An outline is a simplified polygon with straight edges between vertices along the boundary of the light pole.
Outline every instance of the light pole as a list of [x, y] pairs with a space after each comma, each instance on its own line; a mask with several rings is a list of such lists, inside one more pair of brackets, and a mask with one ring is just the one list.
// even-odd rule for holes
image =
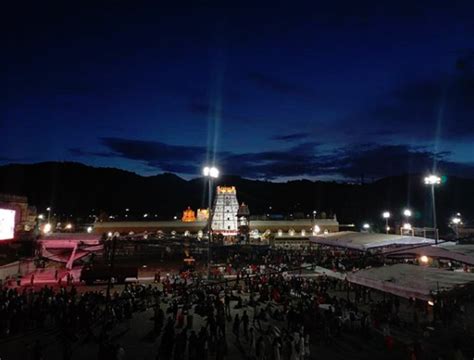
[[47, 209], [46, 209], [48, 212], [48, 223], [50, 223], [51, 211], [51, 207], [47, 207]]
[[406, 209], [403, 211], [403, 215], [407, 218], [408, 221], [409, 217], [413, 216], [412, 215], [412, 211], [410, 209]]
[[206, 165], [203, 169], [203, 175], [208, 178], [208, 250], [207, 273], [207, 279], [210, 280], [210, 265], [211, 253], [212, 231], [212, 200], [212, 180], [218, 178], [219, 174], [219, 169], [213, 166], [210, 167]]
[[461, 220], [460, 215], [459, 213], [454, 217], [452, 218], [451, 222], [454, 227], [455, 235], [456, 233], [456, 238], [460, 237], [459, 236], [459, 225], [462, 224], [462, 218]]
[[435, 175], [431, 175], [427, 176], [423, 179], [425, 184], [430, 186], [431, 188], [432, 211], [433, 221], [433, 228], [437, 231], [436, 210], [435, 197], [435, 193], [434, 189], [435, 185], [437, 185], [441, 184], [441, 179], [439, 176]]
[[409, 226], [411, 230], [411, 225], [409, 221], [409, 220], [412, 215], [412, 211], [409, 209], [407, 208], [403, 210], [403, 215], [405, 216], [406, 220], [402, 228], [403, 229], [407, 230], [407, 229]]
[[382, 217], [386, 220], [385, 221], [386, 234], [388, 234], [390, 227], [389, 229], [388, 220], [389, 219], [391, 215], [389, 211], [385, 211], [382, 213]]

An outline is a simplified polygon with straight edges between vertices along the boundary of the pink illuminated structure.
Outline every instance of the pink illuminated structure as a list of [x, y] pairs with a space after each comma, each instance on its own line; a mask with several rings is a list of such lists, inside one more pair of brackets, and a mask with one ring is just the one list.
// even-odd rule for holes
[[94, 252], [100, 251], [104, 248], [100, 242], [101, 236], [96, 234], [74, 233], [59, 233], [55, 234], [51, 234], [43, 237], [38, 240], [40, 247], [41, 255], [46, 258], [55, 261], [66, 263], [66, 269], [72, 269], [74, 261], [78, 260]]

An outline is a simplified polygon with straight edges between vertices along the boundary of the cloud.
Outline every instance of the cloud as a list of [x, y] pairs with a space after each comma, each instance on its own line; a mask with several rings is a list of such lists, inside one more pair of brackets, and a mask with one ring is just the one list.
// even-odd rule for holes
[[265, 90], [270, 90], [280, 94], [287, 95], [300, 96], [310, 98], [315, 96], [314, 90], [300, 84], [288, 82], [265, 74], [260, 72], [251, 72], [247, 74], [247, 78], [256, 85], [261, 88]]
[[[217, 112], [217, 109], [208, 104], [204, 102], [196, 101], [192, 101], [188, 106], [188, 112], [199, 117], [208, 117]], [[249, 117], [242, 115], [236, 114], [219, 108], [219, 116], [223, 119], [230, 121], [240, 122], [244, 123], [248, 123], [261, 122], [266, 120], [261, 119], [257, 119], [254, 117]]]
[[358, 122], [374, 124], [370, 132], [383, 136], [387, 135], [394, 136], [398, 135], [413, 136], [420, 140], [471, 141], [474, 134], [474, 56], [467, 55], [459, 58], [458, 65], [458, 71], [453, 75], [440, 75], [432, 79], [424, 79], [406, 83], [398, 87], [388, 94], [376, 100], [374, 106], [348, 120], [354, 123]]
[[116, 157], [117, 155], [111, 152], [94, 152], [83, 150], [84, 149], [73, 147], [75, 148], [69, 148], [68, 150], [71, 155], [79, 157], [88, 156], [107, 157]]
[[310, 136], [310, 134], [301, 132], [297, 133], [295, 133], [284, 135], [277, 135], [271, 138], [273, 140], [289, 142], [304, 140]]
[[430, 151], [423, 147], [414, 147], [407, 145], [362, 144], [344, 147], [340, 149], [327, 159], [327, 163], [333, 164], [335, 170], [340, 175], [347, 178], [356, 178], [362, 175], [373, 178], [378, 178], [386, 176], [415, 173], [424, 173], [431, 172], [435, 168], [443, 172], [453, 175], [470, 176], [474, 176], [474, 163], [465, 165], [453, 162], [449, 160], [450, 153], [446, 152], [435, 153]]
[[192, 102], [188, 107], [188, 111], [193, 114], [198, 115], [203, 115], [208, 116], [210, 113], [212, 109], [211, 108], [208, 104], [206, 104], [198, 102]]
[[[308, 141], [291, 146], [285, 149], [252, 153], [236, 153], [223, 151], [216, 154], [217, 161], [224, 174], [237, 175], [257, 179], [275, 179], [291, 177], [319, 177], [357, 179], [362, 175], [374, 179], [392, 175], [429, 172], [435, 167], [443, 174], [474, 177], [474, 163], [458, 163], [451, 161], [449, 152], [434, 153], [423, 147], [414, 147], [407, 145], [387, 145], [374, 143], [349, 145], [329, 151], [322, 149], [319, 143]], [[200, 174], [201, 167], [206, 161], [208, 152], [205, 146], [192, 146], [172, 145], [159, 142], [107, 137], [101, 139], [102, 144], [109, 150], [105, 152], [89, 152], [78, 149], [69, 149], [73, 155], [84, 156], [115, 157], [137, 161], [158, 171], [171, 172], [192, 176]]]

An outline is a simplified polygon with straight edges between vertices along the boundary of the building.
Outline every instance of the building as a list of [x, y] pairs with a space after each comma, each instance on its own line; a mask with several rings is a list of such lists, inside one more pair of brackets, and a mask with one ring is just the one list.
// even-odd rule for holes
[[237, 200], [236, 189], [234, 186], [218, 186], [214, 203], [212, 215], [212, 224], [211, 226], [213, 233], [219, 233], [225, 236], [230, 236], [237, 235], [238, 231], [238, 227], [237, 214], [239, 209], [239, 205]]
[[189, 207], [187, 209], [183, 211], [182, 221], [185, 222], [192, 222], [196, 221], [196, 216], [194, 211]]
[[250, 212], [248, 206], [244, 203], [242, 203], [239, 208], [237, 213], [238, 223], [238, 230], [241, 240], [242, 241], [247, 242], [250, 230], [249, 224], [250, 226]]
[[209, 210], [207, 209], [198, 209], [197, 212], [197, 221], [207, 221], [209, 217]]
[[281, 235], [281, 236], [272, 237], [269, 241], [269, 243], [272, 248], [291, 249], [305, 249], [311, 247], [311, 243], [308, 236], [304, 237], [300, 236], [292, 236], [284, 235], [286, 236]]
[[[319, 219], [311, 220], [252, 220], [249, 224], [250, 237], [255, 239], [260, 238], [264, 238], [269, 239], [273, 237], [277, 239], [287, 239], [287, 241], [297, 240], [302, 237], [308, 239], [313, 234], [311, 230], [317, 225], [320, 229], [320, 233], [331, 233], [339, 231], [339, 222], [335, 219]], [[180, 236], [187, 234], [192, 237], [199, 237], [199, 234], [206, 234], [207, 221], [184, 222], [180, 220], [172, 221], [107, 221], [94, 223], [93, 232], [97, 234], [118, 233], [125, 235], [130, 233], [139, 234], [146, 233], [150, 234], [157, 233], [162, 233], [166, 235], [173, 234]]]
[[[250, 220], [250, 211], [246, 204], [239, 205], [237, 199], [236, 188], [232, 186], [218, 186], [214, 206], [212, 222], [212, 229], [214, 233], [226, 236], [234, 236], [240, 234], [246, 235], [248, 240], [259, 243], [263, 240], [267, 241], [276, 237], [276, 243], [289, 243], [297, 241], [299, 245], [307, 243], [310, 235], [321, 233], [331, 233], [339, 231], [339, 224], [337, 218], [327, 219], [280, 219]], [[198, 209], [197, 214], [192, 222], [194, 211], [188, 208], [183, 214], [182, 221], [101, 221], [94, 224], [94, 233], [99, 234], [115, 233], [126, 234], [132, 233], [136, 234], [149, 233], [172, 234], [178, 236], [202, 237], [206, 233], [207, 221], [209, 214], [208, 209]]]

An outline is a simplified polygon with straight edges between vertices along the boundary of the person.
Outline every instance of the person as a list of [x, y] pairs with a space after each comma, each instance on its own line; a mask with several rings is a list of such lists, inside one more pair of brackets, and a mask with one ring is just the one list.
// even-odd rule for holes
[[298, 352], [300, 360], [304, 360], [305, 358], [305, 339], [303, 335], [302, 335], [299, 340], [299, 348]]
[[160, 333], [163, 325], [164, 319], [164, 312], [162, 308], [161, 308], [159, 304], [157, 304], [155, 308], [154, 327], [155, 332]]
[[244, 310], [241, 321], [242, 321], [243, 325], [243, 331], [245, 339], [248, 340], [248, 334], [249, 318], [246, 310]]
[[227, 291], [226, 292], [224, 296], [225, 308], [225, 312], [227, 317], [230, 318], [231, 316], [230, 304], [231, 298]]
[[[266, 352], [265, 343], [264, 339], [262, 335], [260, 335], [256, 343], [256, 359], [259, 360], [263, 360], [265, 357]], [[291, 360], [295, 360], [297, 359], [293, 359]]]
[[292, 337], [290, 337], [290, 360], [298, 360], [297, 346], [296, 339]]
[[119, 344], [118, 343], [116, 350], [116, 360], [124, 360], [125, 358], [125, 351], [123, 347]]
[[273, 342], [273, 359], [276, 360], [281, 360], [281, 343], [279, 338], [277, 337], [276, 336]]
[[306, 334], [305, 339], [305, 359], [310, 359], [310, 347], [309, 334]]
[[43, 354], [43, 349], [41, 344], [38, 339], [37, 341], [36, 339], [33, 349], [33, 360], [42, 360], [44, 359]]
[[256, 342], [255, 333], [253, 327], [251, 327], [249, 331], [250, 337], [250, 345], [249, 343], [250, 351], [250, 358], [255, 358], [256, 356]]
[[177, 322], [176, 327], [179, 328], [183, 328], [184, 324], [184, 319], [185, 319], [184, 315], [183, 310], [178, 310], [176, 318], [177, 318]]
[[68, 338], [66, 338], [66, 337], [62, 339], [63, 360], [70, 360], [72, 357], [72, 351], [71, 344]]
[[216, 349], [216, 360], [224, 360], [226, 356], [227, 352], [227, 346], [226, 341], [224, 337], [220, 336], [217, 340]]
[[233, 326], [233, 332], [236, 337], [237, 341], [239, 341], [239, 336], [240, 320], [238, 312], [235, 316]]
[[193, 327], [193, 314], [191, 312], [192, 309], [191, 308], [188, 312], [187, 310], [186, 319], [186, 324], [187, 328], [191, 330]]
[[195, 360], [197, 359], [198, 347], [198, 339], [196, 334], [194, 330], [192, 330], [190, 335], [188, 343], [189, 343], [188, 348], [188, 359], [191, 360]]

